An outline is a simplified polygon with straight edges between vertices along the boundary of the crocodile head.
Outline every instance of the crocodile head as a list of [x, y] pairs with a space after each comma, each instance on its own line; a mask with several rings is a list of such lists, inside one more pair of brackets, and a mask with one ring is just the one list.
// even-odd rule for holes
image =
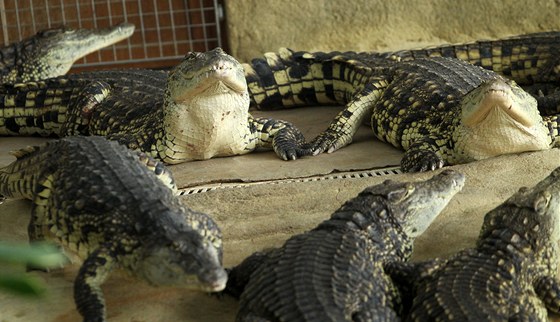
[[503, 203], [491, 211], [485, 216], [479, 239], [481, 241], [488, 237], [492, 239], [506, 239], [506, 243], [516, 247], [522, 242], [528, 242], [529, 247], [518, 247], [523, 250], [540, 251], [546, 252], [557, 245], [560, 240], [560, 168], [556, 168], [551, 174], [531, 188], [524, 187], [514, 194]]
[[465, 95], [461, 102], [461, 110], [460, 123], [453, 134], [455, 143], [455, 151], [458, 162], [467, 162], [505, 154], [548, 149], [552, 143], [547, 129], [537, 108], [537, 101], [514, 82], [499, 77], [485, 82]]
[[242, 94], [247, 93], [247, 85], [244, 74], [244, 70], [239, 62], [231, 56], [227, 54], [219, 47], [207, 52], [191, 52], [186, 55], [181, 63], [171, 70], [169, 75], [168, 82], [169, 98], [175, 102], [184, 102], [200, 96], [209, 96], [231, 91]]
[[410, 182], [398, 182], [391, 180], [387, 180], [381, 184], [368, 188], [364, 192], [384, 197], [387, 201], [387, 208], [391, 209], [393, 218], [400, 224], [407, 236], [414, 238], [422, 234], [439, 214], [455, 194], [461, 190], [464, 185], [465, 179], [464, 175], [455, 171], [447, 169], [429, 179], [424, 181]]
[[[129, 37], [133, 34], [135, 27], [133, 24], [123, 23], [113, 27], [94, 29], [84, 29], [58, 28], [48, 29], [40, 32], [23, 43], [23, 56], [21, 62], [15, 62], [23, 65], [11, 71], [11, 76], [18, 81], [28, 81], [56, 77], [67, 73], [75, 61], [89, 54], [102, 48], [113, 44]], [[23, 69], [23, 77], [21, 74], [21, 69]]]
[[221, 232], [213, 220], [205, 214], [192, 212], [180, 214], [180, 218], [188, 219], [186, 222], [176, 222], [177, 216], [167, 216], [163, 213], [161, 217], [175, 222], [166, 226], [165, 235], [154, 236], [145, 241], [134, 270], [137, 276], [156, 286], [172, 286], [211, 292], [224, 290], [227, 280], [227, 274], [222, 265], [222, 243]]
[[[166, 154], [164, 161], [170, 164], [181, 162], [181, 160], [174, 159], [172, 155], [180, 155], [183, 162], [187, 159], [196, 160], [208, 159], [215, 156], [227, 156], [249, 152], [246, 148], [248, 133], [249, 106], [250, 102], [247, 85], [242, 65], [234, 58], [226, 54], [220, 47], [207, 52], [196, 52], [188, 53], [180, 64], [169, 73], [164, 99], [164, 127], [171, 140], [175, 140], [180, 143], [172, 144], [174, 151]], [[187, 146], [182, 142], [190, 142]]]

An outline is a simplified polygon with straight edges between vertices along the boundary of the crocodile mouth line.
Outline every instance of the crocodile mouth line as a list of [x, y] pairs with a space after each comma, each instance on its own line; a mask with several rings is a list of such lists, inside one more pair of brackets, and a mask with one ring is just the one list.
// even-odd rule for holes
[[465, 125], [472, 127], [478, 125], [488, 117], [492, 110], [499, 109], [505, 113], [515, 121], [526, 127], [530, 127], [534, 125], [534, 120], [526, 115], [525, 111], [513, 101], [505, 90], [492, 88], [485, 92], [483, 100], [478, 105], [477, 110], [464, 121]]

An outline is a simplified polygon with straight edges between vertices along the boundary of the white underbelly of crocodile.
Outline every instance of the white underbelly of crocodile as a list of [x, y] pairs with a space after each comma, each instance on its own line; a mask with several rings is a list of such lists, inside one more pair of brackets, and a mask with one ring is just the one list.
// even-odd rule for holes
[[[176, 123], [166, 129], [173, 135], [176, 144], [173, 148], [175, 156], [180, 156], [184, 159], [201, 160], [208, 159], [217, 156], [228, 156], [247, 153], [251, 151], [247, 147], [250, 136], [248, 121], [249, 116], [248, 107], [242, 110], [238, 108], [239, 104], [233, 103], [238, 97], [230, 97], [226, 100], [223, 95], [215, 95], [193, 102], [188, 106], [188, 110], [179, 114], [173, 119], [168, 122]], [[228, 101], [232, 104], [223, 104]]]
[[542, 121], [530, 127], [525, 126], [517, 122], [512, 120], [500, 109], [493, 109], [485, 120], [473, 128], [462, 126], [455, 131], [456, 143], [454, 150], [454, 157], [458, 163], [469, 162], [488, 158], [504, 154], [518, 153], [530, 151], [536, 151], [549, 149], [552, 143], [546, 125]]
[[193, 127], [186, 139], [187, 143], [185, 148], [187, 153], [194, 159], [208, 159], [217, 156], [228, 156], [246, 153], [251, 151], [247, 149], [247, 140], [249, 135], [247, 122], [248, 118], [246, 114], [242, 120], [239, 115], [233, 115], [229, 113], [218, 119], [210, 120], [203, 122], [204, 126], [199, 126]]

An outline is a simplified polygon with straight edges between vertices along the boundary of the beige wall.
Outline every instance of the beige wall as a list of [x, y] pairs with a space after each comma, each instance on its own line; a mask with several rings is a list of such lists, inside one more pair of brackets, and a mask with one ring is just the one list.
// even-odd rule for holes
[[560, 29], [560, 1], [548, 0], [523, 1], [489, 0], [348, 0], [226, 0], [227, 23], [231, 53], [239, 59], [244, 61], [268, 51], [275, 51], [280, 47], [312, 51], [327, 50], [354, 50], [358, 51], [406, 48], [442, 43], [454, 43], [483, 38], [494, 38], [530, 32]]

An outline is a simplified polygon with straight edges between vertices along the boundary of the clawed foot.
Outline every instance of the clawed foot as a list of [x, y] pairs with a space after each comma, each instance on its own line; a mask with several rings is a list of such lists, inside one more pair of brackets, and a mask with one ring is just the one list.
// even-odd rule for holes
[[309, 145], [312, 155], [317, 155], [325, 152], [330, 153], [334, 152], [339, 149], [351, 143], [352, 141], [352, 136], [346, 135], [331, 131], [327, 130], [315, 138]]
[[294, 128], [286, 127], [286, 128], [279, 130], [276, 134], [273, 139], [273, 148], [277, 155], [284, 160], [295, 160], [300, 157], [313, 155], [313, 151], [309, 148], [309, 144], [306, 143], [304, 138], [302, 134]]
[[439, 155], [432, 151], [420, 150], [412, 151], [408, 150], [405, 154], [401, 162], [401, 170], [404, 172], [419, 172], [432, 171], [443, 167], [445, 164], [443, 160]]

